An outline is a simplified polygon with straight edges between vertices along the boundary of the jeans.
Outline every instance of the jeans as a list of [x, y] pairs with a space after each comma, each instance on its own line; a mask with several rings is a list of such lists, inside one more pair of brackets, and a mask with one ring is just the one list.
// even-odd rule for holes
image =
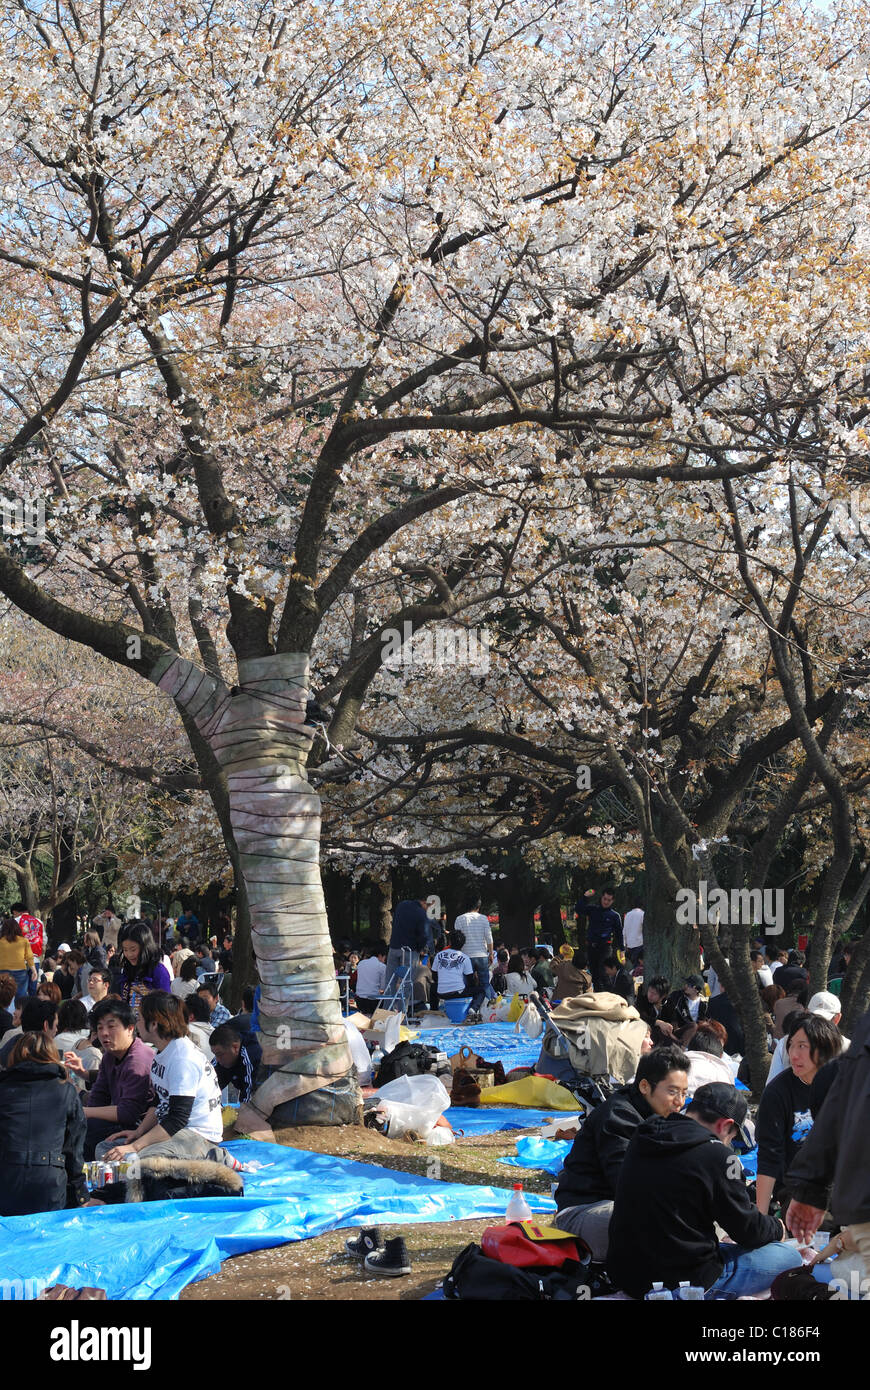
[[471, 1010], [477, 1012], [480, 1008], [485, 998], [494, 998], [495, 994], [490, 982], [489, 962], [487, 957], [470, 958], [478, 979], [478, 987], [472, 999]]
[[[186, 1159], [207, 1159], [235, 1169], [239, 1165], [229, 1152], [216, 1142], [207, 1140], [197, 1132], [189, 1128], [184, 1128], [166, 1141], [154, 1144], [138, 1153], [141, 1160], [160, 1157]], [[95, 1158], [102, 1159], [109, 1150], [115, 1146], [114, 1142], [104, 1141], [96, 1145]]]
[[773, 1281], [779, 1274], [802, 1265], [801, 1257], [796, 1247], [773, 1242], [752, 1251], [727, 1243], [720, 1244], [719, 1252], [724, 1264], [723, 1272], [706, 1294], [707, 1299], [716, 1294], [725, 1294], [735, 1299], [741, 1296], [756, 1295], [769, 1289]]
[[[390, 947], [387, 955], [384, 994], [392, 994], [391, 983], [394, 973], [403, 965], [403, 956], [402, 949]], [[420, 953], [416, 951], [411, 951], [411, 977], [413, 981], [413, 973], [420, 961]]]
[[14, 1002], [16, 1006], [21, 1004], [28, 998], [28, 986], [29, 972], [26, 968], [22, 970], [10, 970], [4, 973], [10, 974], [16, 984], [16, 993]]
[[630, 961], [632, 966], [633, 967], [637, 965], [638, 958], [643, 954], [644, 950], [643, 944], [636, 947], [630, 947], [626, 948], [626, 955]]

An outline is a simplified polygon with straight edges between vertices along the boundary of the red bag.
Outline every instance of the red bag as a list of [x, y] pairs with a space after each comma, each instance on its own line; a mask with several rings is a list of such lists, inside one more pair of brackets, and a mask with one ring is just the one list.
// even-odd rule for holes
[[487, 1228], [484, 1232], [481, 1241], [481, 1249], [484, 1255], [503, 1263], [523, 1268], [559, 1268], [567, 1261], [581, 1262], [576, 1238], [555, 1228], [541, 1227], [532, 1222], [522, 1222]]

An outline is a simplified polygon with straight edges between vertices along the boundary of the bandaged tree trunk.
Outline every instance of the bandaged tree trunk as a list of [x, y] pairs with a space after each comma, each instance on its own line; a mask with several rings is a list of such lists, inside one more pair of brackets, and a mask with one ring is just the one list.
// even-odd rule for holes
[[266, 1117], [280, 1104], [305, 1095], [349, 1074], [352, 1064], [341, 1013], [319, 868], [321, 802], [304, 775], [312, 738], [304, 722], [308, 690], [308, 657], [300, 654], [281, 654], [239, 662], [239, 686], [230, 690], [186, 660], [169, 657], [157, 665], [151, 679], [191, 715], [226, 777], [232, 829], [250, 912], [251, 936], [261, 984], [259, 1012], [263, 1061], [277, 1068], [253, 1096], [254, 1107]]

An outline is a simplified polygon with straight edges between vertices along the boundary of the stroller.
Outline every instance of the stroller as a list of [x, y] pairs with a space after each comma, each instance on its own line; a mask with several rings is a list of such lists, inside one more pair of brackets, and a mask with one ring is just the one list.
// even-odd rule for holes
[[583, 1109], [584, 1118], [593, 1109], [608, 1099], [614, 1090], [607, 1076], [592, 1077], [577, 1070], [571, 1057], [572, 1049], [570, 1041], [554, 1021], [549, 1003], [533, 992], [529, 997], [528, 1005], [538, 1013], [544, 1024], [541, 1052], [533, 1069], [535, 1073], [550, 1076], [572, 1093]]
[[634, 1076], [647, 1032], [647, 1026], [634, 1008], [618, 996], [604, 992], [588, 993], [564, 1000], [552, 1013], [536, 995], [530, 998], [544, 1023], [541, 1052], [535, 1066], [535, 1072], [553, 1077], [572, 1092], [585, 1108], [598, 1105], [612, 1094], [615, 1085], [625, 1084]]

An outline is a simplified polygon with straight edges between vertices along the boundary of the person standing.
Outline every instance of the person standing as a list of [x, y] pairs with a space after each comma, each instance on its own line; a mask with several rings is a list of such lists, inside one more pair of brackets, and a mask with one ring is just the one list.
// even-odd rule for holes
[[594, 890], [588, 890], [576, 906], [576, 915], [587, 919], [588, 967], [592, 976], [594, 991], [607, 988], [602, 964], [607, 957], [622, 948], [622, 923], [618, 913], [613, 909], [614, 895], [608, 887], [602, 891], [598, 905], [589, 901], [594, 895]]
[[427, 949], [427, 932], [429, 921], [426, 910], [426, 898], [422, 897], [416, 900], [402, 900], [394, 910], [391, 935], [386, 964], [387, 991], [389, 991], [396, 971], [403, 964], [403, 951], [410, 951], [411, 977], [419, 962], [421, 953]]
[[35, 994], [44, 952], [45, 929], [42, 920], [27, 911], [25, 905], [20, 901], [13, 904], [11, 911], [18, 922], [20, 928], [28, 940], [33, 954], [36, 977], [31, 977], [29, 984], [29, 991], [31, 995]]
[[28, 977], [36, 982], [37, 974], [32, 949], [27, 935], [23, 932], [14, 916], [8, 915], [3, 917], [0, 929], [0, 972], [9, 973], [16, 983], [15, 1003], [21, 1005], [28, 996]]
[[625, 915], [623, 923], [623, 938], [625, 951], [632, 966], [636, 965], [643, 948], [643, 934], [644, 912], [642, 900], [635, 900], [631, 908]]
[[454, 932], [459, 931], [464, 937], [466, 954], [470, 960], [477, 977], [477, 987], [470, 1006], [469, 1017], [479, 1021], [480, 1010], [486, 998], [494, 998], [494, 991], [491, 984], [490, 973], [494, 953], [492, 932], [488, 918], [480, 912], [481, 900], [476, 896], [465, 912], [454, 921]]

